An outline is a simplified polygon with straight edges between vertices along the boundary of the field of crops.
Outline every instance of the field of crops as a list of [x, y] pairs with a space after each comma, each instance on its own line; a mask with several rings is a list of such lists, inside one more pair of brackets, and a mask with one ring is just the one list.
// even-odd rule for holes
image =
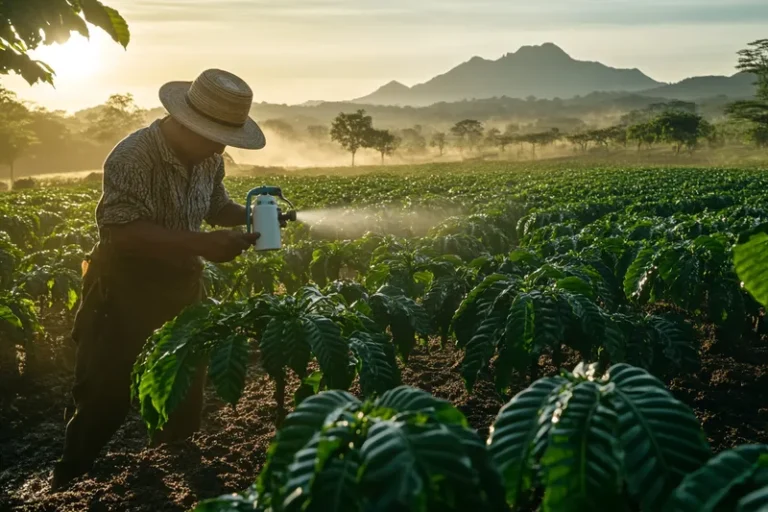
[[[65, 423], [72, 412], [70, 396], [74, 350], [67, 336], [78, 300], [82, 257], [95, 243], [94, 207], [101, 191], [96, 183], [0, 195], [0, 509], [32, 511], [119, 510], [391, 510], [559, 510], [764, 510], [768, 505], [768, 333], [761, 304], [766, 290], [741, 281], [754, 274], [764, 250], [747, 248], [768, 226], [768, 171], [731, 169], [589, 169], [466, 164], [420, 166], [352, 176], [278, 176], [228, 179], [229, 194], [241, 199], [253, 185], [278, 184], [303, 214], [284, 231], [285, 250], [266, 254], [249, 253], [229, 264], [206, 266], [205, 280], [211, 300], [189, 309], [154, 333], [135, 366], [132, 387], [137, 406], [92, 472], [63, 493], [47, 494], [49, 471], [60, 453]], [[147, 433], [161, 428], [187, 389], [195, 360], [209, 360], [208, 399], [202, 431], [188, 441], [146, 449]]]

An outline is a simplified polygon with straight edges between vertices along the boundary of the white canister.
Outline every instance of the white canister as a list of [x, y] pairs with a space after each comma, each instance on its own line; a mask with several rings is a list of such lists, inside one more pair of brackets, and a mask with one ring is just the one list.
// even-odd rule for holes
[[264, 251], [277, 250], [281, 249], [281, 235], [278, 217], [278, 207], [275, 197], [268, 195], [256, 195], [251, 214], [251, 222], [252, 232], [261, 233], [255, 244], [255, 251]]

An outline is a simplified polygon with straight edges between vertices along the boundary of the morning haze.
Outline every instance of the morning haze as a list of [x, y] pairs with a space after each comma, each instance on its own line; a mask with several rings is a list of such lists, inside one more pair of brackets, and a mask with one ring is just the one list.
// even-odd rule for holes
[[0, 511], [387, 512], [768, 511], [768, 2], [759, 0], [0, 0], [0, 462]]
[[676, 82], [691, 76], [733, 74], [733, 54], [747, 42], [759, 38], [768, 18], [768, 4], [759, 0], [664, 0], [635, 1], [551, 0], [418, 1], [288, 0], [283, 2], [175, 0], [117, 0], [111, 3], [130, 21], [133, 37], [129, 51], [124, 51], [99, 31], [88, 45], [72, 42], [73, 51], [40, 51], [60, 73], [55, 90], [42, 84], [29, 89], [20, 79], [5, 79], [6, 86], [18, 91], [21, 97], [51, 108], [75, 111], [105, 100], [111, 93], [132, 92], [141, 107], [159, 106], [155, 92], [157, 83], [182, 77], [190, 79], [206, 67], [220, 67], [238, 73], [252, 84], [257, 101], [294, 104], [310, 100], [337, 101], [361, 97], [394, 79], [411, 87], [476, 56], [493, 61], [524, 46], [553, 42], [578, 59], [596, 61], [616, 68], [637, 68], [659, 82]]

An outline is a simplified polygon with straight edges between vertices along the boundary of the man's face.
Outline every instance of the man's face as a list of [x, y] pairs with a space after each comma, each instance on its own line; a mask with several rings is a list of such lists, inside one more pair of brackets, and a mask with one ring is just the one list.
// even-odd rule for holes
[[209, 158], [215, 154], [223, 154], [227, 145], [212, 141], [190, 130], [184, 129], [187, 133], [185, 146], [185, 150], [190, 161], [196, 164], [201, 162]]

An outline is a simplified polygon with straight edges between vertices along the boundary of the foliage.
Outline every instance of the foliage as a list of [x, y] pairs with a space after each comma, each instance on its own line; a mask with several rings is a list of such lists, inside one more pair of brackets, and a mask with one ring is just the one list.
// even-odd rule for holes
[[489, 451], [503, 478], [508, 502], [514, 506], [527, 503], [536, 489], [543, 489], [542, 504], [545, 510], [622, 510], [630, 503], [641, 510], [660, 510], [685, 475], [697, 469], [711, 456], [706, 439], [692, 411], [673, 397], [661, 382], [640, 369], [621, 364], [611, 367], [603, 376], [594, 365], [580, 365], [570, 374], [541, 379], [514, 397], [498, 414], [489, 439]]
[[768, 39], [761, 39], [750, 42], [749, 47], [738, 52], [739, 57], [737, 67], [740, 71], [754, 74], [757, 80], [757, 98], [768, 101]]
[[120, 140], [125, 133], [132, 132], [146, 124], [146, 112], [136, 105], [132, 94], [113, 94], [100, 109], [90, 115], [91, 124], [87, 129], [86, 134], [98, 141], [109, 144], [114, 144]]
[[446, 134], [442, 132], [436, 132], [432, 137], [430, 142], [430, 146], [438, 148], [440, 156], [442, 156], [446, 145]]
[[370, 136], [373, 129], [372, 124], [372, 117], [366, 114], [364, 109], [360, 109], [353, 113], [340, 113], [333, 122], [330, 132], [331, 139], [337, 142], [346, 150], [352, 154], [352, 163], [353, 167], [355, 155], [360, 148], [368, 147], [370, 143]]
[[233, 502], [249, 502], [250, 509], [333, 511], [344, 510], [466, 510], [472, 508], [487, 510], [506, 510], [500, 479], [479, 436], [469, 428], [466, 417], [447, 401], [433, 397], [425, 391], [403, 386], [388, 391], [376, 399], [362, 402], [346, 392], [330, 391], [305, 399], [287, 418], [268, 451], [268, 459], [253, 489], [245, 495], [210, 500], [200, 505], [197, 510], [217, 511], [228, 510]]
[[[14, 94], [0, 87], [0, 162], [10, 168], [10, 184], [13, 189], [14, 180], [14, 164], [28, 149], [39, 141], [31, 127], [31, 114], [25, 105], [17, 100]], [[0, 63], [2, 58], [0, 52]]]
[[750, 126], [750, 139], [759, 147], [768, 147], [768, 39], [762, 39], [751, 42], [748, 48], [738, 51], [739, 57], [737, 69], [755, 75], [757, 88], [754, 100], [737, 101], [726, 106], [726, 113], [733, 118], [748, 122]]
[[483, 124], [479, 121], [471, 119], [465, 119], [455, 124], [450, 130], [456, 139], [456, 143], [459, 148], [462, 149], [466, 146], [470, 151], [475, 148], [482, 138], [484, 129]]
[[12, 0], [2, 3], [2, 25], [0, 29], [0, 74], [18, 73], [31, 85], [41, 81], [53, 84], [54, 70], [45, 63], [32, 59], [27, 53], [41, 45], [60, 44], [66, 43], [74, 32], [88, 38], [90, 33], [89, 24], [104, 30], [115, 41], [125, 48], [129, 44], [130, 34], [127, 23], [115, 9], [106, 6], [97, 0]]
[[378, 130], [374, 129], [371, 133], [369, 137], [368, 145], [380, 153], [382, 162], [383, 164], [385, 155], [391, 155], [398, 147], [401, 141], [398, 137], [386, 130]]

